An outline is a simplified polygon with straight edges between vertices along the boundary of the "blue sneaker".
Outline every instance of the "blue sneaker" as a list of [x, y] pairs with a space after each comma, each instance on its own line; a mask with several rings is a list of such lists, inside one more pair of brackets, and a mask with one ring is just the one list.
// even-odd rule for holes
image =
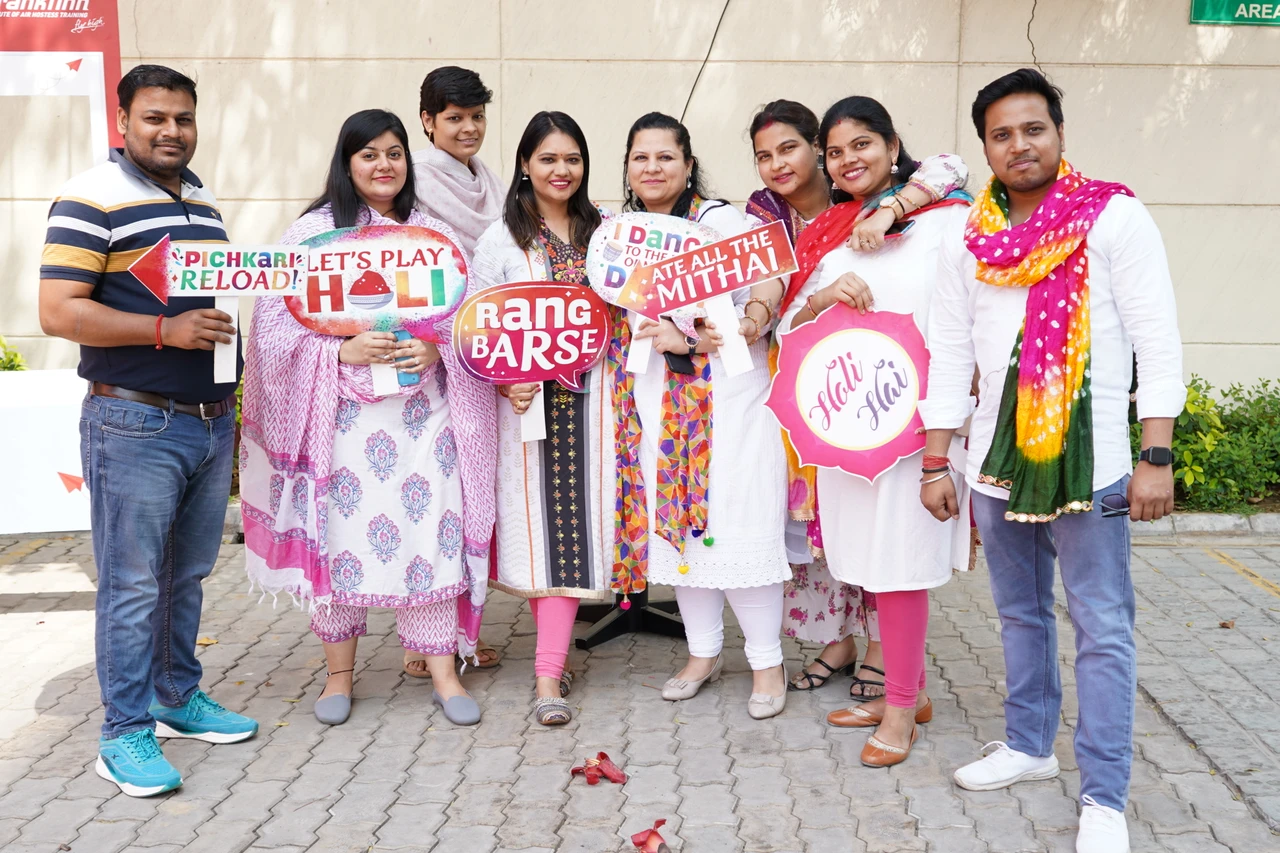
[[258, 723], [252, 719], [225, 709], [201, 690], [197, 690], [184, 706], [176, 708], [165, 707], [153, 699], [149, 711], [156, 720], [156, 736], [170, 738], [190, 738], [216, 744], [236, 743], [252, 737], [258, 732]]
[[95, 769], [100, 777], [114, 783], [127, 795], [135, 797], [146, 797], [177, 789], [182, 783], [181, 775], [164, 756], [153, 731], [145, 728], [113, 739], [102, 738]]

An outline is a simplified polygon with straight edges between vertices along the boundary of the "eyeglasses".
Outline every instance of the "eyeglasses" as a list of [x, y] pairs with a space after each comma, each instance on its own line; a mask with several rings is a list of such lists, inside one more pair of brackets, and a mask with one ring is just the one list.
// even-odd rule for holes
[[1105, 495], [1101, 501], [1102, 508], [1101, 513], [1102, 517], [1109, 518], [1128, 516], [1130, 512], [1130, 505], [1125, 495], [1116, 493]]

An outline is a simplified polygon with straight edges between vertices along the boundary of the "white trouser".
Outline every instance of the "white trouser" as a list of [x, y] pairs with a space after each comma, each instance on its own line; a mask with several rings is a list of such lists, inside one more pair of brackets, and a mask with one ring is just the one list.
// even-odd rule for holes
[[752, 670], [761, 670], [779, 666], [783, 660], [781, 637], [783, 605], [783, 584], [779, 582], [765, 586], [724, 590], [676, 586], [676, 597], [685, 627], [689, 653], [694, 657], [713, 658], [720, 654], [723, 646], [723, 609], [726, 598], [732, 607], [745, 637], [745, 653]]

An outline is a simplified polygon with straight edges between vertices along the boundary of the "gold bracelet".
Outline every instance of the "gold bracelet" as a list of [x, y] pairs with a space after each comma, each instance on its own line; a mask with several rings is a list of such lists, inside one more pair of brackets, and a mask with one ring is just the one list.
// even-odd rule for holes
[[748, 345], [755, 343], [761, 336], [760, 325], [753, 317], [744, 313], [744, 317], [743, 319], [751, 321], [755, 327], [755, 332], [753, 337], [747, 341]]

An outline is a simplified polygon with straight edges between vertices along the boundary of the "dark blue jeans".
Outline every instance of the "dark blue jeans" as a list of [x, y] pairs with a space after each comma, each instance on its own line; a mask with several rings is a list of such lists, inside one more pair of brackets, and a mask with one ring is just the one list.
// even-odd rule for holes
[[202, 608], [202, 580], [210, 574], [218, 554], [230, 487], [235, 422], [234, 411], [208, 421], [148, 405], [89, 394], [83, 403], [80, 423], [84, 477], [90, 493], [92, 537], [98, 577], [96, 604], [96, 667], [105, 714], [103, 736], [111, 738], [155, 726], [148, 709], [153, 695], [166, 707], [183, 705], [197, 689], [203, 672], [194, 652]]
[[1060, 568], [1076, 644], [1075, 678], [1079, 710], [1074, 741], [1076, 759], [1081, 775], [1081, 794], [1093, 797], [1100, 805], [1124, 811], [1127, 799], [1133, 750], [1132, 733], [1136, 691], [1135, 600], [1130, 571], [1130, 531], [1128, 517], [1102, 518], [1101, 497], [1126, 491], [1128, 475], [1110, 486], [1096, 491], [1091, 513], [1065, 515], [1050, 523], [1018, 523], [1004, 520], [1007, 502], [974, 492], [973, 509], [989, 570], [991, 587], [1001, 622], [1008, 694], [1005, 704], [1007, 743], [1014, 750], [1042, 758], [1051, 755], [1060, 720], [1062, 689], [1059, 671], [1053, 584], [1055, 557]]

